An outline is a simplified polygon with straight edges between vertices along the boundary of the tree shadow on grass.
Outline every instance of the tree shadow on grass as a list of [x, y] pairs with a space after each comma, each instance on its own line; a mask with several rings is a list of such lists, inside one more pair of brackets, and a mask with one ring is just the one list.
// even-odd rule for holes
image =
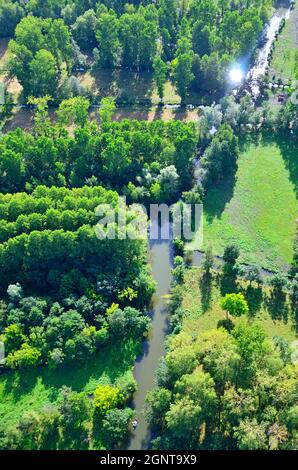
[[227, 176], [222, 182], [217, 185], [210, 188], [204, 200], [204, 214], [205, 212], [207, 222], [210, 223], [216, 218], [220, 218], [225, 209], [226, 205], [230, 202], [234, 194], [234, 190], [237, 178], [235, 173]]
[[270, 315], [273, 320], [279, 320], [285, 322], [283, 323], [287, 323], [289, 318], [289, 308], [287, 302], [286, 294], [282, 293], [277, 294], [273, 291], [266, 299], [266, 306]]
[[227, 294], [238, 292], [238, 290], [237, 275], [231, 275], [233, 274], [223, 272], [223, 273], [220, 278], [220, 284], [219, 282], [221, 296], [223, 297]]
[[155, 110], [153, 120], [158, 120], [162, 119], [162, 118], [164, 107], [160, 105], [159, 105], [155, 107]]
[[137, 101], [147, 101], [150, 103], [154, 85], [151, 72], [144, 71], [138, 72], [133, 70], [119, 69], [110, 70], [100, 69], [94, 69], [91, 73], [95, 80], [96, 88], [99, 97], [108, 96], [112, 96], [116, 98], [118, 102], [129, 103], [133, 103]]
[[298, 162], [297, 153], [298, 155], [297, 146], [297, 141], [295, 142], [278, 137], [276, 141], [279, 148], [281, 152], [286, 167], [289, 172], [289, 176], [290, 180], [294, 186], [295, 190], [296, 197], [298, 198]]
[[199, 286], [201, 294], [201, 300], [202, 312], [205, 313], [210, 310], [212, 302], [212, 273], [208, 274], [204, 273], [200, 279], [199, 284]]
[[256, 315], [261, 309], [263, 302], [263, 292], [262, 287], [255, 287], [251, 285], [252, 286], [249, 286], [245, 289], [243, 291], [244, 296], [248, 304], [249, 310], [249, 314], [251, 317], [255, 317]]

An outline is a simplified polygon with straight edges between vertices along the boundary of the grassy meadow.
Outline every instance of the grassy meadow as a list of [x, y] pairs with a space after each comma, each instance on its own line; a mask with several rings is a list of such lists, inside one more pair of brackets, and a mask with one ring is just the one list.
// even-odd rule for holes
[[[218, 274], [213, 272], [212, 280], [205, 280], [200, 269], [196, 268], [187, 269], [185, 280], [183, 287], [183, 299], [182, 306], [185, 313], [183, 324], [183, 331], [191, 334], [195, 331], [200, 332], [216, 328], [219, 321], [225, 319], [225, 313], [220, 306], [220, 301], [222, 294], [222, 286], [220, 278]], [[246, 319], [250, 323], [254, 322], [261, 325], [270, 337], [281, 336], [290, 342], [294, 341], [297, 337], [293, 319], [287, 301], [282, 301], [278, 302], [272, 297], [270, 289], [267, 287], [259, 288], [244, 281], [238, 281], [238, 291], [242, 291], [248, 302], [250, 308], [250, 312]], [[236, 323], [244, 320], [237, 318], [232, 321]]]
[[[257, 143], [254, 138], [241, 143], [241, 154], [238, 161], [238, 170], [234, 178], [230, 178], [209, 190], [204, 202], [204, 249], [211, 244], [215, 255], [222, 255], [226, 245], [233, 243], [237, 245], [241, 251], [240, 261], [245, 263], [252, 264], [275, 271], [288, 269], [293, 255], [293, 241], [296, 231], [296, 222], [298, 211], [297, 195], [298, 181], [297, 151], [294, 146], [280, 139], [275, 141], [267, 137], [262, 137]], [[187, 249], [198, 249], [196, 238]]]
[[59, 391], [63, 385], [70, 387], [75, 391], [86, 393], [89, 397], [99, 384], [112, 384], [121, 386], [131, 382], [133, 378], [132, 370], [137, 356], [141, 351], [139, 343], [129, 342], [125, 345], [121, 344], [113, 344], [100, 353], [86, 359], [85, 363], [75, 363], [52, 370], [47, 367], [42, 367], [6, 373], [0, 377], [0, 417], [1, 427], [6, 428], [13, 427], [18, 421], [23, 413], [28, 410], [37, 411], [50, 404], [54, 404], [58, 400]]
[[283, 82], [287, 82], [289, 79], [294, 80], [295, 78], [295, 67], [297, 71], [298, 63], [298, 3], [296, 0], [295, 10], [291, 13], [290, 17], [286, 22], [285, 26], [276, 43], [272, 59], [269, 70], [269, 76], [271, 80], [275, 77], [275, 81], [281, 78]]

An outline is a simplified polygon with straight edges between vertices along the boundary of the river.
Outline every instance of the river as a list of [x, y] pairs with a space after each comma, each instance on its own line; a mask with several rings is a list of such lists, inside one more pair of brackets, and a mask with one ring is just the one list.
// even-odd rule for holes
[[272, 46], [276, 38], [276, 34], [278, 33], [281, 23], [283, 19], [289, 19], [291, 12], [291, 7], [281, 7], [276, 10], [269, 23], [265, 29], [263, 34], [265, 43], [264, 43], [263, 47], [259, 50], [257, 58], [254, 64], [247, 73], [246, 80], [250, 85], [251, 92], [253, 97], [257, 98], [260, 92], [258, 81], [259, 78], [264, 75], [268, 66], [268, 61], [270, 54]]
[[138, 389], [135, 394], [133, 403], [139, 423], [136, 432], [133, 433], [128, 449], [132, 450], [147, 449], [150, 441], [150, 430], [143, 413], [147, 392], [153, 388], [155, 383], [155, 373], [158, 367], [159, 360], [165, 353], [165, 338], [169, 331], [168, 324], [169, 317], [167, 309], [167, 299], [165, 298], [170, 292], [172, 278], [171, 273], [173, 257], [172, 248], [172, 244], [170, 240], [162, 240], [159, 232], [159, 240], [150, 240], [149, 245], [149, 257], [152, 270], [152, 275], [157, 285], [156, 292], [153, 299], [152, 326], [148, 340], [145, 342], [143, 355], [137, 359], [134, 370], [134, 376], [138, 384]]

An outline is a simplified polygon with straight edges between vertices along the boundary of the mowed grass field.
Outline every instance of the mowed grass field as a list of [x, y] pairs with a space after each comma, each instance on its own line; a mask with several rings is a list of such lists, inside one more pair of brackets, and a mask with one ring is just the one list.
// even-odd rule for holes
[[78, 392], [83, 392], [91, 396], [98, 384], [113, 384], [123, 386], [133, 380], [132, 370], [137, 356], [141, 352], [140, 343], [129, 342], [125, 345], [115, 344], [107, 348], [102, 352], [90, 357], [83, 363], [75, 363], [52, 370], [46, 367], [6, 373], [0, 377], [0, 421], [1, 429], [6, 429], [15, 426], [22, 414], [27, 411], [38, 411], [50, 404], [55, 404], [62, 386], [67, 386]]
[[281, 34], [276, 42], [276, 44], [269, 70], [269, 76], [271, 80], [275, 77], [275, 81], [281, 78], [284, 82], [290, 79], [295, 80], [295, 69], [298, 70], [298, 2], [296, 1], [295, 7], [286, 23], [286, 24]]
[[[183, 299], [182, 306], [185, 313], [183, 323], [183, 331], [189, 333], [207, 331], [211, 329], [216, 329], [219, 321], [225, 319], [225, 313], [220, 306], [220, 300], [222, 296], [219, 278], [217, 274], [213, 272], [212, 280], [204, 280], [201, 270], [197, 268], [193, 268], [187, 270], [183, 287]], [[296, 329], [290, 307], [287, 301], [275, 303], [272, 299], [269, 287], [257, 288], [256, 284], [250, 287], [248, 282], [238, 280], [238, 290], [244, 294], [250, 307], [250, 311], [248, 315], [240, 318], [232, 318], [233, 322], [236, 324], [240, 321], [245, 321], [261, 325], [265, 330], [269, 337], [280, 336], [284, 337], [290, 343], [297, 339]]]
[[[208, 246], [212, 246], [215, 255], [222, 255], [225, 247], [229, 244], [236, 244], [241, 250], [240, 262], [256, 265], [274, 271], [289, 269], [293, 254], [293, 242], [295, 235], [298, 210], [297, 196], [298, 174], [297, 149], [292, 145], [282, 140], [274, 140], [263, 137], [256, 143], [257, 136], [241, 144], [241, 154], [238, 161], [238, 169], [235, 179], [229, 178], [221, 184], [209, 190], [204, 203], [204, 243], [203, 250]], [[195, 238], [187, 249], [194, 249], [198, 248]]]

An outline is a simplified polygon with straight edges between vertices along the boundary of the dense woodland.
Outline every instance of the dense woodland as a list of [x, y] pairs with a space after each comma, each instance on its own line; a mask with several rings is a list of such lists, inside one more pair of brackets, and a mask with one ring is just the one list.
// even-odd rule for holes
[[261, 327], [243, 325], [236, 326], [230, 334], [224, 329], [213, 330], [194, 337], [182, 333], [172, 338], [165, 362], [158, 374], [160, 387], [149, 394], [148, 399], [149, 408], [148, 415], [152, 425], [160, 429], [160, 437], [156, 438], [153, 444], [156, 449], [219, 449], [263, 450], [294, 449], [297, 445], [296, 421], [297, 417], [296, 395], [297, 391], [297, 375], [286, 354], [282, 354], [278, 348], [274, 349]]
[[[34, 134], [17, 130], [6, 134], [1, 140], [1, 149], [3, 157], [1, 161], [1, 183], [2, 191], [9, 192], [29, 190], [40, 184], [77, 187], [86, 184], [93, 185], [100, 184], [120, 190], [125, 187], [124, 192], [128, 195], [132, 194], [132, 198], [143, 202], [147, 199], [166, 202], [176, 198], [181, 190], [191, 185], [191, 163], [196, 151], [197, 133], [194, 125], [180, 122], [165, 123], [161, 121], [151, 123], [125, 120], [120, 123], [111, 121], [111, 100], [105, 100], [100, 110], [102, 120], [100, 129], [96, 124], [88, 122], [88, 113], [89, 101], [83, 98], [75, 98], [62, 102], [57, 113], [58, 123], [52, 126], [48, 117], [44, 100], [38, 100]], [[76, 128], [73, 134], [68, 133], [64, 126], [74, 124]], [[138, 181], [143, 182], [142, 188], [136, 188]]]
[[190, 88], [203, 93], [209, 92], [222, 91], [226, 88], [228, 76], [228, 67], [235, 60], [247, 61], [249, 55], [256, 45], [262, 29], [270, 14], [272, 0], [241, 1], [193, 0], [188, 3], [175, 0], [162, 0], [156, 3], [145, 1], [126, 3], [121, 1], [83, 2], [55, 0], [43, 1], [32, 0], [28, 2], [16, 1], [0, 2], [0, 35], [4, 37], [14, 36], [9, 45], [10, 57], [8, 66], [11, 75], [16, 76], [23, 87], [25, 96], [42, 96], [48, 94], [58, 101], [83, 91], [72, 75], [73, 67], [85, 67], [91, 65], [95, 68], [111, 69], [119, 67], [139, 71], [152, 70], [161, 100], [167, 76], [172, 78], [183, 103]]

